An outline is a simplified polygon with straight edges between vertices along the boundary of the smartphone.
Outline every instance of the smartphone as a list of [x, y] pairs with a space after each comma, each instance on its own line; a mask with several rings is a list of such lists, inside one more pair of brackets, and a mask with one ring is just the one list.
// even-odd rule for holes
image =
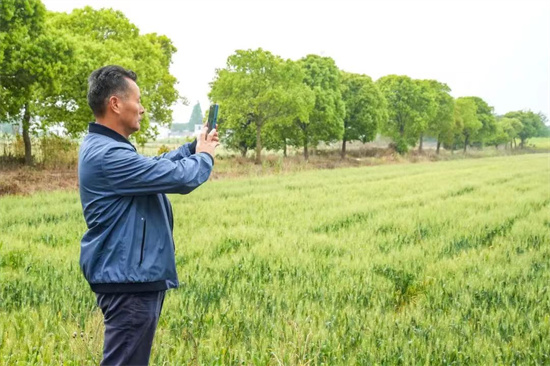
[[212, 129], [215, 129], [216, 127], [218, 115], [219, 106], [218, 104], [214, 104], [212, 105], [211, 105], [209, 110], [207, 124], [208, 129], [208, 133], [210, 133]]

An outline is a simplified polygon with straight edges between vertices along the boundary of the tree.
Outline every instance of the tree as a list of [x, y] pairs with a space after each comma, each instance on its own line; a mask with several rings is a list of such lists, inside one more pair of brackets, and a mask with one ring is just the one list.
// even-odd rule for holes
[[541, 112], [538, 113], [538, 114], [542, 123], [542, 127], [541, 125], [540, 128], [539, 132], [537, 136], [540, 137], [550, 137], [550, 126], [548, 123], [548, 119], [546, 115], [545, 115]]
[[38, 0], [14, 0], [0, 2], [0, 78], [0, 120], [20, 121], [22, 125], [23, 140], [25, 147], [25, 164], [32, 165], [32, 152], [30, 136], [32, 118], [41, 107], [41, 96], [46, 94], [58, 93], [62, 85], [58, 76], [67, 73], [67, 65], [71, 64], [72, 58], [72, 50], [64, 36], [55, 34], [45, 23], [46, 10], [43, 4]]
[[[44, 26], [45, 6], [39, 1], [18, 1], [0, 1], [0, 113], [0, 117], [4, 120], [8, 119], [8, 115], [18, 115], [21, 111], [21, 103], [15, 100], [14, 93], [17, 93], [17, 75], [16, 75], [18, 63], [23, 57], [27, 49], [24, 46], [43, 34]], [[24, 88], [25, 84], [19, 86]]]
[[537, 114], [531, 111], [513, 111], [505, 114], [505, 117], [510, 118], [515, 118], [519, 120], [522, 124], [522, 128], [518, 131], [517, 135], [520, 139], [520, 148], [524, 148], [527, 140], [530, 138], [542, 135], [546, 127], [545, 124], [546, 116], [541, 113]]
[[[499, 127], [503, 131], [504, 135], [502, 138], [506, 137], [506, 140], [504, 141], [505, 147], [509, 142], [512, 149], [512, 142], [516, 139], [523, 128], [521, 121], [517, 118], [500, 117], [497, 121], [497, 131], [499, 131]], [[498, 138], [494, 139], [498, 141]]]
[[225, 148], [239, 151], [242, 157], [246, 157], [248, 151], [255, 150], [257, 141], [256, 134], [256, 129], [251, 119], [243, 119], [232, 122], [231, 126], [226, 123], [217, 124], [219, 132], [223, 137], [223, 142]]
[[420, 93], [420, 97], [418, 101], [418, 106], [420, 111], [419, 115], [420, 117], [417, 126], [418, 139], [419, 143], [417, 151], [422, 152], [423, 146], [423, 139], [429, 127], [430, 122], [432, 122], [436, 116], [437, 112], [437, 92], [434, 88], [436, 81], [434, 80], [412, 80], [419, 85]]
[[143, 97], [143, 104], [148, 112], [142, 120], [140, 132], [133, 135], [140, 144], [155, 134], [157, 130], [149, 125], [149, 116], [162, 124], [169, 124], [171, 120], [171, 111], [168, 107], [177, 100], [178, 94], [174, 87], [176, 80], [168, 71], [175, 48], [167, 37], [154, 34], [139, 35], [139, 30], [125, 18], [121, 12], [105, 9], [96, 11], [89, 7], [74, 10], [71, 14], [46, 12], [44, 6], [37, 0], [14, 0], [1, 2], [0, 27], [1, 49], [0, 118], [4, 120], [19, 118], [22, 122], [26, 161], [31, 164], [32, 156], [29, 132], [34, 128], [46, 129], [49, 125], [60, 123], [70, 135], [77, 135], [86, 130], [88, 123], [94, 119], [87, 102], [87, 78], [93, 70], [108, 64], [119, 64], [136, 72]]
[[192, 113], [190, 117], [190, 119], [187, 125], [190, 130], [193, 130], [195, 125], [202, 125], [203, 123], [203, 116], [201, 107], [199, 102], [197, 100], [197, 102], [193, 108]]
[[381, 125], [386, 122], [388, 115], [386, 101], [382, 94], [369, 76], [342, 72], [342, 98], [344, 102], [346, 113], [344, 119], [344, 132], [342, 144], [341, 157], [345, 159], [346, 149], [346, 144], [348, 141], [359, 140], [364, 143], [374, 140]]
[[454, 114], [455, 122], [457, 126], [462, 126], [461, 133], [463, 139], [462, 141], [464, 145], [464, 153], [466, 153], [467, 147], [470, 143], [471, 138], [482, 128], [482, 124], [478, 118], [477, 112], [477, 107], [475, 101], [467, 97], [461, 97], [456, 100]]
[[[294, 124], [299, 130], [299, 135], [298, 140], [293, 141], [294, 146], [303, 146], [304, 158], [307, 161], [309, 157], [309, 146], [317, 146], [319, 142], [330, 142], [339, 140], [343, 137], [344, 129], [344, 125], [345, 107], [340, 90], [340, 72], [332, 58], [315, 55], [309, 55], [298, 61], [305, 75], [303, 81], [314, 97], [314, 102], [311, 106], [309, 97], [304, 98], [307, 108], [300, 111], [304, 112], [294, 118]], [[307, 110], [310, 106], [314, 107], [308, 111]]]
[[175, 86], [176, 78], [169, 73], [172, 55], [177, 51], [168, 37], [154, 33], [141, 35], [138, 28], [127, 19], [122, 12], [109, 9], [94, 10], [90, 6], [82, 9], [76, 9], [71, 13], [49, 13], [48, 22], [57, 34], [65, 34], [69, 36], [76, 55], [68, 72], [58, 76], [62, 88], [61, 92], [47, 95], [39, 112], [43, 125], [61, 123], [70, 135], [78, 135], [86, 130], [89, 122], [95, 120], [87, 102], [87, 79], [93, 70], [108, 64], [116, 64], [136, 72], [142, 97], [142, 103], [147, 112], [140, 123], [140, 131], [132, 135], [140, 145], [156, 135], [156, 129], [149, 124], [152, 119], [161, 125], [169, 125], [172, 120], [172, 112], [169, 107], [180, 98]]
[[[453, 129], [454, 123], [454, 100], [450, 93], [451, 89], [446, 84], [433, 80], [425, 80], [426, 85], [429, 87], [432, 93], [435, 104], [435, 112], [428, 121], [427, 129], [427, 133], [437, 138], [437, 144], [436, 153], [439, 154], [441, 145], [446, 136]], [[422, 142], [419, 146], [419, 150], [421, 150]]]
[[[505, 124], [507, 124], [507, 121], [501, 121], [504, 119], [497, 119], [497, 122], [495, 126], [495, 132], [485, 140], [486, 144], [494, 146], [497, 150], [499, 145], [503, 144], [507, 145], [508, 141], [510, 141], [510, 137], [506, 128], [505, 129]], [[511, 119], [506, 119], [509, 120]]]
[[407, 76], [389, 75], [378, 79], [376, 84], [379, 88], [386, 99], [388, 106], [388, 119], [386, 124], [382, 127], [382, 131], [392, 138], [396, 146], [396, 150], [400, 153], [405, 153], [409, 146], [414, 146], [420, 135], [426, 129], [428, 118], [433, 112], [434, 107], [433, 100], [429, 94], [427, 89], [422, 82], [414, 80]]
[[273, 150], [282, 150], [285, 157], [287, 156], [287, 152], [288, 146], [301, 146], [303, 139], [302, 131], [299, 127], [297, 121], [307, 121], [315, 105], [315, 93], [304, 84], [302, 82], [299, 87], [293, 89], [289, 98], [292, 102], [288, 106], [288, 113], [284, 116], [280, 118], [274, 123], [270, 124], [266, 130], [266, 148]]
[[476, 106], [476, 114], [478, 119], [481, 123], [481, 128], [472, 136], [471, 141], [480, 145], [481, 146], [495, 134], [496, 130], [496, 119], [494, 115], [494, 108], [482, 99], [475, 96], [463, 97], [474, 102]]
[[240, 151], [249, 149], [248, 128], [252, 125], [255, 129], [255, 137], [256, 163], [261, 164], [262, 138], [265, 134], [264, 127], [289, 118], [298, 110], [296, 96], [306, 92], [302, 84], [303, 72], [297, 64], [289, 60], [285, 60], [260, 48], [256, 50], [238, 50], [232, 55], [228, 57], [226, 68], [217, 70], [215, 79], [211, 84], [210, 99], [220, 105], [220, 116], [223, 120], [220, 133], [229, 132], [233, 146], [247, 144]]

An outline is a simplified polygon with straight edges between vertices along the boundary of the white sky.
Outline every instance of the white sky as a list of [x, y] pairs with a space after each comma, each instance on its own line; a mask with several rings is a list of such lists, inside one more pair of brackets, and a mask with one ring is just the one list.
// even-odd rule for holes
[[224, 68], [228, 56], [238, 49], [255, 49], [260, 47], [282, 57], [296, 60], [311, 53], [332, 57], [341, 70], [370, 75], [375, 80], [387, 74], [407, 75], [413, 78], [430, 78], [449, 84], [454, 97], [475, 95], [484, 98], [500, 115], [513, 110], [529, 109], [550, 116], [550, 1], [522, 0], [507, 1], [485, 0], [394, 1], [326, 0], [258, 0], [254, 1], [230, 0], [42, 0], [49, 11], [67, 11], [89, 5], [95, 8], [110, 7], [121, 11], [144, 33], [154, 32], [168, 36], [177, 48], [170, 71], [179, 79], [178, 90], [189, 99], [189, 106], [178, 105], [174, 107], [174, 122], [188, 122], [194, 103], [200, 101], [203, 113], [209, 106], [207, 95], [216, 68]]

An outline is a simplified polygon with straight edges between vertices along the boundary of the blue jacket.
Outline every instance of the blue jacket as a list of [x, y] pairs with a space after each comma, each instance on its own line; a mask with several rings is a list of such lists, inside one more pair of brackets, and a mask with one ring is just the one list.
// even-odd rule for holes
[[188, 194], [208, 179], [213, 165], [213, 158], [207, 153], [195, 154], [195, 144], [186, 144], [175, 150], [154, 158], [145, 157], [138, 154], [134, 146], [125, 138], [116, 132], [100, 124], [91, 123], [79, 151], [78, 176], [81, 202], [88, 229], [82, 238], [81, 245], [80, 266], [93, 291], [101, 293], [155, 291], [178, 287], [174, 251], [175, 247], [172, 234], [173, 226], [172, 206], [164, 193]]

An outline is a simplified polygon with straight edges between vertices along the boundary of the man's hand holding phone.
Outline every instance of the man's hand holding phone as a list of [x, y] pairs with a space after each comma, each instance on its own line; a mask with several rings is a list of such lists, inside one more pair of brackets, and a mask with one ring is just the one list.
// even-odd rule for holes
[[215, 148], [219, 145], [218, 133], [216, 128], [218, 111], [218, 106], [219, 105], [215, 104], [210, 107], [207, 123], [203, 126], [199, 137], [197, 141], [196, 151], [197, 153], [204, 152], [208, 153], [214, 159]]

